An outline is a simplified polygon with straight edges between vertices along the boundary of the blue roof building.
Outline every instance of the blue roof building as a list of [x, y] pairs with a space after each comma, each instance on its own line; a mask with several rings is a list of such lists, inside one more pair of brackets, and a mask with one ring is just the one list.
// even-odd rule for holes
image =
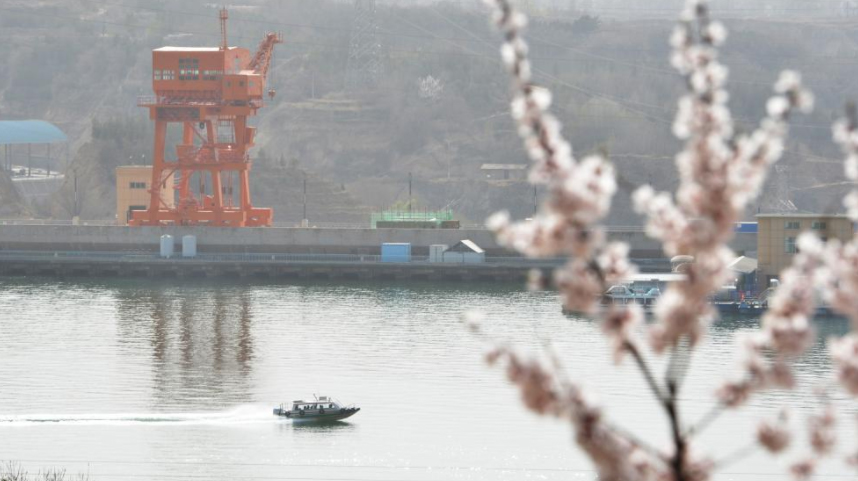
[[67, 136], [58, 128], [49, 122], [37, 120], [25, 120], [23, 121], [0, 121], [0, 144], [47, 144], [68, 141]]
[[31, 147], [34, 144], [46, 145], [47, 153], [43, 165], [50, 175], [51, 163], [50, 147], [52, 143], [66, 142], [69, 138], [58, 128], [49, 122], [38, 120], [25, 120], [21, 121], [0, 121], [0, 143], [4, 149], [4, 163], [0, 165], [5, 170], [12, 170], [13, 163], [12, 156], [12, 145], [27, 145], [27, 176], [30, 176], [33, 158]]

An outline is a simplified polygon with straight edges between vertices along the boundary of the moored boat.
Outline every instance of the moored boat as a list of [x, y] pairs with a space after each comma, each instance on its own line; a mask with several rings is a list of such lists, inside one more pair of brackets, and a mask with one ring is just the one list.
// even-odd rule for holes
[[602, 306], [617, 305], [625, 305], [636, 304], [642, 307], [646, 312], [653, 308], [661, 294], [659, 287], [651, 287], [647, 289], [637, 288], [633, 285], [618, 284], [612, 287], [605, 292], [601, 299]]
[[315, 400], [311, 401], [296, 400], [292, 402], [291, 408], [287, 410], [287, 404], [283, 404], [273, 409], [273, 414], [279, 416], [291, 419], [296, 422], [329, 422], [338, 421], [349, 417], [360, 411], [360, 408], [352, 405], [346, 406], [328, 396], [314, 396]]

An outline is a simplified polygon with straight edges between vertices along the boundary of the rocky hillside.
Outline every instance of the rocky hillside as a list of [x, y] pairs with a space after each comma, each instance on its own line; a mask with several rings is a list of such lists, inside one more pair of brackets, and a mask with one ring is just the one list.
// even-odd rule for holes
[[[257, 118], [259, 133], [253, 177], [256, 205], [277, 207], [280, 222], [301, 219], [294, 209], [306, 170], [318, 196], [316, 220], [364, 222], [371, 209], [407, 200], [409, 173], [413, 179], [413, 195], [425, 208], [453, 207], [464, 221], [479, 222], [496, 209], [508, 209], [521, 218], [532, 213], [533, 189], [523, 180], [500, 181], [479, 168], [484, 163], [527, 163], [508, 113], [508, 85], [497, 57], [498, 40], [481, 11], [448, 4], [411, 7], [380, 5], [378, 14], [383, 72], [372, 89], [344, 93], [351, 20], [350, 4], [331, 0], [299, 1], [251, 0], [230, 13], [231, 42], [253, 49], [265, 30], [280, 29], [286, 41], [276, 53], [270, 81], [279, 93]], [[66, 183], [51, 207], [36, 214], [66, 219], [71, 214], [74, 176], [86, 194], [77, 207], [84, 218], [110, 218], [114, 166], [150, 159], [151, 131], [145, 110], [136, 107], [136, 96], [149, 93], [151, 49], [164, 45], [215, 45], [219, 37], [215, 5], [201, 1], [107, 4], [93, 0], [6, 2], [0, 16], [0, 63], [0, 118], [40, 118], [54, 122], [70, 135], [72, 156]], [[535, 18], [529, 30], [537, 81], [553, 90], [556, 110], [579, 155], [595, 151], [606, 152], [617, 166], [622, 186], [612, 223], [638, 223], [628, 204], [628, 192], [647, 182], [662, 190], [675, 187], [673, 155], [678, 147], [670, 132], [676, 97], [683, 91], [682, 80], [669, 68], [667, 39], [673, 24], [665, 21], [608, 21], [571, 13]], [[748, 212], [789, 204], [805, 210], [840, 209], [838, 197], [844, 189], [838, 152], [831, 143], [829, 125], [847, 99], [857, 96], [853, 80], [858, 72], [858, 29], [851, 24], [732, 20], [724, 59], [731, 69], [731, 102], [741, 130], [750, 130], [764, 109], [766, 95], [781, 68], [800, 69], [818, 97], [816, 113], [796, 119], [785, 160], [761, 204]], [[95, 131], [93, 125], [133, 125], [135, 135]]]
[[10, 219], [31, 217], [32, 212], [16, 189], [8, 173], [4, 171], [0, 171], [0, 219]]

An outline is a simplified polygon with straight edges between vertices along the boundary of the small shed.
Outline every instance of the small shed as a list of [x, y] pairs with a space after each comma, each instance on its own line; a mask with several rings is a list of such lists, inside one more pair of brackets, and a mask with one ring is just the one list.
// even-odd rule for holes
[[485, 253], [483, 249], [470, 240], [465, 239], [455, 244], [443, 252], [441, 260], [445, 263], [485, 263]]

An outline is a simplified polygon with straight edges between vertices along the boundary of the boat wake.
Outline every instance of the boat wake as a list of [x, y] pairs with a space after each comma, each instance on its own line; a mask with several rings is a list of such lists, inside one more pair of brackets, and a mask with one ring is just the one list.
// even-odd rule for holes
[[227, 411], [213, 412], [161, 413], [114, 413], [92, 414], [31, 414], [0, 416], [0, 428], [14, 426], [30, 426], [52, 424], [117, 426], [134, 425], [241, 425], [280, 422], [277, 418], [272, 416], [269, 408], [258, 406], [241, 406]]

